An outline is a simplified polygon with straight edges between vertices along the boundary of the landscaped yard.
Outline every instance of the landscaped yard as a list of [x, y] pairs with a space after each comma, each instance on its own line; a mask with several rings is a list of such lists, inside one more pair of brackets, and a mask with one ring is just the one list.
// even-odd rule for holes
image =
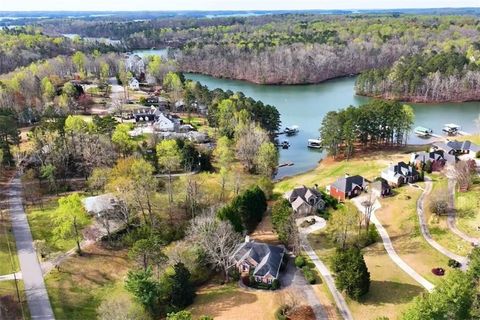
[[95, 319], [97, 308], [105, 297], [111, 298], [122, 295], [128, 295], [123, 286], [123, 279], [130, 266], [126, 250], [108, 250], [96, 245], [85, 249], [84, 255], [70, 257], [63, 263], [59, 271], [53, 270], [45, 279], [47, 289], [54, 312], [57, 319], [81, 320], [86, 319]]
[[[381, 316], [386, 316], [392, 319], [396, 319], [406, 308], [415, 296], [416, 296], [425, 290], [402, 270], [398, 266], [393, 263], [383, 247], [383, 243], [377, 243], [363, 249], [365, 261], [369, 270], [371, 279], [371, 285], [369, 293], [359, 302], [347, 299], [347, 302], [355, 319], [375, 319]], [[309, 241], [319, 257], [329, 266], [330, 260], [334, 253], [335, 248], [324, 232], [309, 235]]]
[[[449, 259], [437, 251], [427, 243], [420, 233], [418, 217], [416, 211], [416, 203], [422, 191], [420, 189], [409, 186], [405, 186], [395, 189], [396, 196], [381, 199], [382, 208], [376, 211], [376, 215], [388, 233], [393, 243], [394, 248], [401, 258], [416, 271], [433, 283], [437, 283], [442, 279], [432, 274], [431, 269], [435, 267], [443, 267], [448, 271], [447, 263]], [[418, 184], [423, 188], [423, 183]]]
[[55, 239], [53, 231], [53, 226], [52, 221], [56, 210], [58, 206], [57, 200], [50, 200], [45, 202], [42, 206], [38, 205], [34, 206], [27, 206], [27, 216], [31, 230], [33, 239], [36, 240], [45, 240], [48, 246], [54, 251], [60, 251], [64, 252], [74, 248], [76, 244], [74, 239], [62, 240], [64, 239]]
[[471, 244], [465, 241], [450, 231], [447, 224], [447, 215], [437, 216], [431, 212], [430, 207], [431, 202], [436, 200], [436, 198], [441, 197], [441, 198], [448, 197], [448, 179], [443, 174], [437, 173], [430, 175], [433, 182], [432, 191], [425, 199], [424, 210], [430, 233], [433, 239], [438, 242], [438, 243], [452, 252], [464, 256], [469, 254], [472, 248]]
[[467, 234], [473, 237], [480, 237], [480, 183], [475, 183], [472, 187], [468, 192], [457, 192], [456, 195], [455, 203], [457, 215], [457, 227]]
[[281, 304], [281, 291], [272, 291], [258, 290], [246, 291], [238, 287], [237, 283], [232, 283], [225, 285], [217, 285], [211, 284], [201, 288], [197, 292], [197, 296], [193, 305], [189, 309], [195, 318], [204, 315], [208, 315], [217, 320], [255, 320], [260, 319], [265, 320], [274, 319], [274, 313]]
[[368, 179], [373, 179], [379, 176], [382, 170], [386, 168], [389, 164], [400, 161], [408, 161], [409, 157], [409, 152], [415, 147], [410, 147], [397, 151], [383, 151], [373, 152], [366, 157], [360, 157], [352, 159], [348, 161], [335, 161], [330, 158], [324, 160], [314, 169], [309, 172], [286, 178], [276, 184], [274, 191], [278, 193], [283, 193], [299, 185], [313, 186], [315, 184], [324, 187], [333, 182], [338, 178], [342, 177], [347, 173], [350, 175], [361, 175]]

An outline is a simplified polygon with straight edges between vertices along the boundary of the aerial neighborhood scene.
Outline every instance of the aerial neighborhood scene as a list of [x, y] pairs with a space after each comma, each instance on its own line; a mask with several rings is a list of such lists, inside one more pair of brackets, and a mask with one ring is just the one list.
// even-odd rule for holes
[[252, 0], [102, 1], [19, 0], [0, 4], [0, 320], [164, 320], [480, 320], [480, 4], [479, 0], [295, 1]]

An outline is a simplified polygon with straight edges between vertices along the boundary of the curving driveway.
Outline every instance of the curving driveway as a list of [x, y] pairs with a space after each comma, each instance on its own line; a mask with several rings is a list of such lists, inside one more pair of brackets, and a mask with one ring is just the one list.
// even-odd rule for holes
[[302, 241], [302, 247], [305, 252], [309, 257], [316, 267], [327, 285], [333, 297], [338, 310], [341, 315], [343, 319], [349, 320], [353, 320], [353, 317], [349, 308], [342, 294], [337, 289], [332, 275], [324, 263], [320, 259], [311, 246], [307, 238], [308, 233], [312, 232], [310, 228], [299, 228], [301, 243]]
[[449, 204], [449, 211], [447, 219], [447, 224], [451, 232], [452, 232], [464, 240], [474, 245], [478, 245], [480, 241], [479, 238], [472, 237], [468, 235], [459, 229], [456, 225], [456, 221], [455, 198], [455, 186], [456, 184], [454, 180], [449, 179], [448, 184], [448, 190], [449, 194], [448, 198]]
[[[388, 233], [381, 223], [375, 215], [375, 211], [379, 209], [381, 206], [378, 200], [376, 200], [373, 208], [371, 214], [370, 221], [374, 223], [380, 236], [381, 236], [384, 247], [391, 260], [411, 277], [426, 289], [426, 290], [431, 291], [436, 287], [430, 282], [418, 273], [412, 268], [397, 254], [389, 237]], [[360, 204], [364, 201], [361, 196], [356, 198], [352, 200], [360, 212], [365, 213], [365, 207]]]
[[425, 177], [425, 188], [417, 202], [417, 213], [419, 221], [421, 233], [425, 240], [434, 248], [441, 253], [446, 256], [450, 259], [458, 260], [462, 265], [462, 269], [464, 269], [468, 262], [468, 258], [463, 256], [458, 255], [450, 251], [442, 246], [432, 238], [427, 226], [426, 219], [424, 212], [424, 204], [426, 195], [430, 194], [432, 187], [432, 181], [430, 177]]

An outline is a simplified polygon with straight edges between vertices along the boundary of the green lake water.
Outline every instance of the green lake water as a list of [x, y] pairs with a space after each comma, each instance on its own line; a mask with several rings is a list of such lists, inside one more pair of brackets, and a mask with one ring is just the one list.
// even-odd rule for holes
[[[212, 89], [219, 88], [235, 92], [240, 91], [253, 98], [275, 106], [281, 114], [282, 127], [296, 125], [300, 126], [300, 131], [298, 135], [291, 137], [280, 136], [280, 139], [287, 138], [292, 146], [287, 150], [280, 149], [280, 163], [293, 162], [293, 166], [280, 168], [277, 175], [278, 178], [303, 172], [314, 168], [318, 162], [325, 154], [321, 151], [307, 148], [307, 139], [319, 137], [318, 131], [323, 117], [328, 111], [337, 110], [350, 105], [357, 105], [367, 102], [369, 98], [355, 96], [354, 91], [355, 77], [337, 79], [314, 85], [258, 85], [243, 81], [220, 79], [208, 76], [195, 74], [186, 74], [187, 78], [198, 81]], [[462, 130], [471, 133], [480, 130], [476, 127], [475, 120], [480, 115], [480, 102], [469, 102], [467, 103], [423, 104], [411, 104], [415, 112], [415, 123], [414, 127], [419, 126], [429, 127], [437, 134], [442, 135], [441, 129], [445, 123], [455, 123], [462, 126]], [[412, 134], [408, 142], [414, 144], [423, 144], [429, 141], [419, 138]]]

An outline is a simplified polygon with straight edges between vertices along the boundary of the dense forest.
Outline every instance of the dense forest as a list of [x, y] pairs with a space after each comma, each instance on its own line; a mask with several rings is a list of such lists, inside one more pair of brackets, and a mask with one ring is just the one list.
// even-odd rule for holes
[[245, 80], [258, 83], [283, 84], [317, 83], [329, 79], [358, 73], [375, 68], [391, 67], [399, 58], [420, 53], [427, 49], [439, 51], [452, 46], [464, 53], [471, 44], [479, 40], [478, 18], [467, 16], [421, 16], [375, 15], [339, 15], [286, 14], [282, 15], [265, 15], [254, 17], [237, 17], [206, 19], [176, 18], [129, 22], [110, 20], [105, 21], [57, 20], [41, 22], [39, 26], [48, 31], [53, 25], [59, 33], [78, 33], [84, 36], [119, 38], [127, 49], [161, 47], [177, 48], [175, 56], [183, 72], [196, 72], [221, 77]]
[[419, 102], [468, 101], [480, 99], [480, 42], [475, 42], [463, 53], [453, 50], [440, 52], [430, 51], [403, 58], [396, 62], [393, 67], [385, 69], [375, 69], [367, 71], [358, 77], [356, 84], [356, 94], [385, 98], [388, 99]]
[[18, 67], [25, 66], [37, 60], [46, 59], [61, 55], [73, 54], [75, 51], [90, 52], [94, 50], [105, 52], [113, 50], [113, 47], [98, 43], [88, 43], [79, 39], [73, 40], [60, 36], [56, 37], [48, 36], [42, 33], [37, 29], [30, 27], [6, 29], [0, 29], [0, 74], [11, 71]]
[[328, 112], [323, 119], [320, 130], [320, 135], [327, 153], [334, 157], [343, 154], [346, 159], [350, 158], [354, 153], [356, 146], [396, 146], [406, 144], [408, 136], [411, 131], [414, 120], [414, 113], [410, 106], [404, 105], [397, 102], [392, 102], [376, 100], [358, 107], [351, 106], [342, 110]]

